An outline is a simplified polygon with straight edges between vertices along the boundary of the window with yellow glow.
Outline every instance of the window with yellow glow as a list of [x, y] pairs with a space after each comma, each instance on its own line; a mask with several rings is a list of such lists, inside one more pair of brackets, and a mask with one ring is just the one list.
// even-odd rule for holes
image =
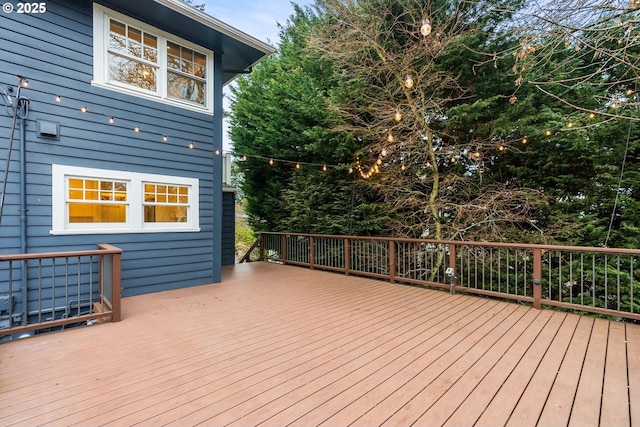
[[52, 164], [52, 234], [88, 234], [178, 232], [199, 232], [199, 180], [195, 178], [114, 170], [100, 169]]
[[166, 222], [170, 223], [181, 222], [186, 222], [188, 218], [189, 198], [189, 188], [185, 186], [148, 183], [144, 183], [144, 223], [161, 223]]
[[127, 182], [122, 181], [89, 179], [79, 178], [69, 178], [68, 193], [68, 198], [67, 203], [68, 207], [69, 223], [125, 223], [127, 220]]

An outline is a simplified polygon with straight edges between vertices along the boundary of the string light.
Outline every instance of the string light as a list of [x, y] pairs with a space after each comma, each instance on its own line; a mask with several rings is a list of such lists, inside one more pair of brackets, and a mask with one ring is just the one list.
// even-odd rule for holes
[[19, 79], [21, 79], [21, 83], [22, 87], [26, 87], [25, 88], [29, 86], [29, 82], [26, 78], [22, 77]]
[[526, 144], [528, 143], [528, 139], [527, 138], [523, 138], [522, 140], [522, 144]]
[[58, 94], [55, 98], [56, 103], [57, 102], [61, 102], [61, 98]]
[[431, 31], [432, 31], [432, 27], [428, 19], [425, 18], [422, 22], [422, 24], [420, 28], [420, 32], [423, 36], [427, 37], [426, 36], [430, 35]]
[[552, 134], [553, 133], [549, 130], [547, 130], [546, 132], [545, 130], [545, 135], [547, 136], [551, 136]]
[[269, 159], [269, 165], [273, 166], [274, 163], [273, 159]]
[[247, 161], [247, 156], [245, 155], [243, 155], [242, 158], [243, 161]]
[[387, 136], [387, 142], [391, 143], [394, 142], [394, 138], [391, 132], [389, 132]]
[[192, 141], [189, 145], [189, 148], [192, 149], [194, 148], [194, 144]]
[[384, 157], [386, 157], [388, 153], [387, 154], [387, 150], [383, 148], [381, 152], [381, 156]]
[[327, 171], [327, 166], [325, 165], [323, 165], [322, 169], [323, 171]]
[[215, 155], [220, 155], [220, 150], [218, 149], [215, 150]]
[[402, 119], [402, 115], [399, 109], [397, 109], [394, 116], [394, 120], [397, 122], [400, 122]]
[[414, 82], [412, 77], [411, 74], [407, 74], [407, 75], [404, 82], [406, 88], [410, 89], [414, 86]]
[[589, 118], [592, 119], [594, 119], [596, 117], [595, 112], [594, 114], [593, 112], [589, 114]]
[[[78, 109], [83, 113], [87, 113], [95, 115], [101, 116], [104, 121], [110, 124], [115, 124], [117, 120], [120, 124], [125, 123], [121, 126], [130, 127], [135, 133], [141, 133], [143, 132], [140, 126], [139, 126], [134, 123], [127, 123], [127, 119], [118, 118], [114, 116], [107, 114], [98, 112], [93, 109], [90, 109], [87, 105], [83, 105]], [[169, 135], [161, 132], [145, 131], [145, 133], [153, 134], [157, 135], [158, 138], [162, 138], [163, 143], [169, 141]], [[63, 98], [59, 95], [55, 95], [54, 102], [61, 102]], [[217, 155], [222, 153], [221, 148], [216, 150], [211, 152]], [[192, 143], [187, 146], [190, 148], [194, 148], [194, 144]]]
[[298, 169], [298, 171], [301, 167], [300, 163], [296, 163], [296, 167], [295, 165], [296, 169]]

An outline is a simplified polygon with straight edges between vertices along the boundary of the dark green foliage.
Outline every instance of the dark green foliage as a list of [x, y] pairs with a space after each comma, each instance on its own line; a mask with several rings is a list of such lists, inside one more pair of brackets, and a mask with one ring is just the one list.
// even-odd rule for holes
[[[320, 172], [320, 165], [350, 164], [357, 147], [352, 136], [331, 130], [337, 119], [329, 106], [328, 100], [333, 90], [341, 90], [338, 81], [339, 75], [330, 63], [310, 54], [305, 45], [306, 35], [319, 19], [309, 9], [296, 8], [296, 12], [288, 26], [282, 29], [280, 47], [277, 54], [264, 61], [247, 77], [239, 79], [232, 103], [231, 134], [238, 168], [244, 177], [241, 187], [247, 200], [246, 210], [251, 224], [256, 230], [306, 232], [323, 230], [344, 235], [356, 230], [365, 234], [379, 233], [381, 228], [376, 219], [367, 224], [366, 211], [378, 212], [373, 198], [364, 197], [346, 167], [337, 171], [330, 167], [328, 173]], [[298, 161], [302, 166], [299, 171], [294, 167]], [[269, 159], [276, 159], [273, 165], [269, 165]]]
[[[442, 230], [442, 238], [523, 241], [640, 248], [640, 124], [603, 115], [589, 116], [588, 111], [611, 113], [611, 98], [632, 88], [629, 71], [619, 64], [604, 73], [597, 72], [605, 59], [542, 36], [526, 42], [544, 44], [544, 61], [529, 61], [511, 18], [517, 2], [491, 1], [472, 2], [395, 0], [370, 0], [357, 3], [360, 14], [348, 21], [376, 31], [366, 33], [354, 27], [336, 25], [323, 36], [348, 37], [359, 49], [321, 56], [317, 30], [336, 20], [322, 14], [324, 6], [342, 7], [345, 2], [322, 0], [315, 11], [298, 8], [281, 34], [282, 40], [278, 53], [260, 64], [250, 76], [239, 79], [232, 106], [231, 133], [236, 157], [249, 156], [237, 164], [245, 178], [242, 184], [251, 221], [256, 230], [374, 235], [435, 236], [436, 223]], [[380, 173], [367, 180], [347, 171], [360, 160], [365, 173], [386, 150]], [[416, 17], [429, 14], [435, 34], [425, 43], [416, 32]], [[396, 80], [404, 78], [406, 68], [425, 86], [408, 94]], [[631, 104], [617, 110], [620, 117], [637, 117], [638, 111]], [[322, 172], [319, 166], [294, 167], [296, 162], [345, 166]], [[611, 51], [616, 49], [614, 33], [598, 46]], [[405, 118], [399, 124], [393, 123], [393, 112], [401, 105]], [[387, 144], [384, 137], [392, 126], [397, 141]], [[589, 84], [579, 84], [570, 79], [589, 74]], [[530, 81], [546, 81], [546, 94]], [[268, 165], [269, 158], [293, 161]], [[307, 47], [311, 35], [315, 36], [315, 50]], [[409, 52], [408, 47], [418, 43], [419, 48]]]

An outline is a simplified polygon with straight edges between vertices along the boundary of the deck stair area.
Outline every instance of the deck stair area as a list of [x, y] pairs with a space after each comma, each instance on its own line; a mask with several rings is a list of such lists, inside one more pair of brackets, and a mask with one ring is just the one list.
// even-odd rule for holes
[[374, 279], [265, 262], [235, 265], [224, 271], [222, 283], [122, 299], [122, 321], [42, 335], [0, 344], [0, 426], [160, 426], [164, 425], [245, 426], [410, 426], [640, 426], [640, 325], [550, 310], [539, 310], [525, 304], [404, 285]]

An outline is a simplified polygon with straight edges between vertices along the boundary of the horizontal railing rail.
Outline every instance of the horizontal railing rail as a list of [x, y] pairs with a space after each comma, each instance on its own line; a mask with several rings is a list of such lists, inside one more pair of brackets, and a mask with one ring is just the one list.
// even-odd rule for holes
[[421, 239], [279, 233], [260, 233], [260, 259], [333, 271], [406, 283], [509, 299], [532, 304], [536, 309], [545, 306], [640, 320], [640, 250], [633, 249], [483, 242], [444, 241]]
[[0, 255], [0, 337], [12, 336], [39, 331], [62, 329], [71, 326], [106, 321], [118, 322], [121, 318], [121, 259], [122, 249], [106, 244], [99, 244], [95, 250]]

